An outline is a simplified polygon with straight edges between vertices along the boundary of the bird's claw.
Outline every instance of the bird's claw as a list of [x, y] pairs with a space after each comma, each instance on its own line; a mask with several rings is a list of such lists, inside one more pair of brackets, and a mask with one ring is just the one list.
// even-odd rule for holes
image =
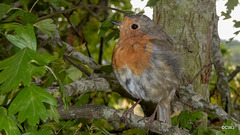
[[131, 121], [131, 116], [134, 112], [134, 108], [131, 108], [123, 112], [123, 114], [121, 118], [120, 119], [126, 126], [127, 124], [127, 115], [129, 114], [130, 119]]
[[145, 117], [139, 120], [138, 121], [138, 122], [143, 121], [145, 122], [145, 127], [147, 132], [148, 132], [154, 120], [155, 116], [155, 114], [154, 114], [149, 117]]

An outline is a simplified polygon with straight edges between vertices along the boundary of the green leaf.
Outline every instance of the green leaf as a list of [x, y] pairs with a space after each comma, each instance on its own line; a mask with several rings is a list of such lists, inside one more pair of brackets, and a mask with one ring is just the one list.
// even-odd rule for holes
[[6, 23], [0, 26], [4, 27], [2, 28], [5, 29], [6, 32], [14, 30], [17, 30], [15, 29], [21, 25], [18, 23], [12, 22], [14, 23]]
[[82, 77], [82, 72], [80, 70], [73, 66], [70, 67], [70, 68], [65, 71], [69, 74], [67, 76], [72, 80], [74, 81]]
[[105, 66], [101, 66], [98, 70], [102, 71], [109, 74], [113, 72], [112, 65], [103, 65]]
[[18, 34], [14, 35], [7, 34], [6, 38], [16, 46], [22, 49], [23, 48], [27, 47], [31, 49], [36, 51], [37, 45], [37, 43], [35, 35], [33, 26], [29, 24], [28, 23], [25, 29], [23, 26], [16, 26], [16, 30], [14, 31]]
[[240, 26], [240, 21], [236, 21], [234, 25], [235, 28], [239, 28]]
[[74, 105], [78, 105], [87, 104], [89, 102], [90, 94], [91, 93], [87, 93], [83, 95]]
[[[18, 18], [16, 17], [22, 16], [26, 13], [22, 10], [18, 10], [16, 9], [18, 11], [16, 11], [3, 21], [4, 22], [10, 22], [15, 20], [16, 19]], [[11, 11], [13, 11], [12, 9]]]
[[2, 19], [3, 15], [7, 13], [11, 8], [11, 5], [8, 5], [4, 3], [0, 3], [0, 21]]
[[14, 116], [9, 116], [7, 113], [7, 109], [3, 107], [0, 107], [0, 131], [4, 130], [7, 135], [19, 135], [21, 134], [17, 126], [16, 122], [14, 118]]
[[100, 37], [103, 37], [110, 27], [114, 25], [109, 21], [115, 20], [118, 14], [119, 13], [114, 13], [112, 16], [107, 19], [101, 24], [100, 29], [98, 33], [99, 38]]
[[227, 11], [228, 9], [231, 13], [231, 9], [232, 11], [238, 4], [238, 0], [228, 0], [226, 4], [224, 5], [227, 7]]
[[2, 70], [0, 73], [0, 93], [3, 94], [8, 92], [14, 89], [18, 88], [19, 84], [21, 83], [25, 85], [29, 85], [31, 80], [30, 66], [30, 62], [33, 60], [37, 60], [38, 58], [38, 54], [34, 51], [30, 49], [26, 48], [21, 50], [12, 57], [11, 57], [0, 62], [0, 70]]
[[22, 18], [22, 23], [26, 25], [29, 23], [30, 24], [32, 24], [38, 19], [38, 15], [37, 14], [33, 14], [33, 13], [28, 12], [24, 14]]
[[52, 120], [57, 121], [55, 122], [59, 123], [60, 116], [56, 107], [54, 106], [50, 106], [47, 110], [49, 118]]
[[180, 115], [173, 118], [173, 124], [176, 125], [179, 123], [180, 125], [180, 127], [189, 129], [190, 131], [192, 128], [192, 124], [190, 123], [195, 122], [197, 122], [197, 120], [202, 118], [204, 116], [201, 111], [197, 111], [193, 112], [190, 113], [190, 112], [186, 110], [182, 112], [181, 113]]
[[190, 120], [193, 122], [197, 122], [197, 120], [203, 118], [204, 114], [199, 110], [198, 111], [192, 112], [190, 114]]
[[22, 134], [25, 135], [51, 135], [52, 133], [52, 131], [50, 130], [45, 130], [41, 131], [29, 132]]
[[184, 112], [181, 112], [180, 116], [179, 114], [180, 127], [189, 129], [189, 131], [192, 127], [193, 126], [189, 123], [190, 119], [190, 115], [188, 111], [183, 111]]
[[238, 127], [236, 126], [235, 126], [234, 122], [230, 121], [232, 120], [227, 120], [227, 122], [225, 123], [223, 123], [222, 129], [225, 133], [225, 135], [238, 135], [239, 131]]
[[34, 26], [38, 28], [38, 29], [44, 33], [49, 35], [53, 35], [53, 34], [56, 30], [56, 26], [57, 25], [53, 24], [53, 20], [51, 19], [44, 19], [46, 20], [42, 20], [40, 21], [35, 23]]
[[113, 32], [109, 33], [107, 37], [104, 39], [107, 41], [111, 40], [112, 38], [117, 39], [115, 38], [119, 38], [119, 29], [115, 30]]
[[146, 7], [150, 6], [148, 7], [152, 6], [155, 6], [156, 4], [159, 0], [149, 0], [146, 6]]
[[30, 1], [31, 0], [19, 0], [22, 5], [23, 5], [25, 10], [28, 10], [28, 5]]
[[45, 0], [43, 1], [47, 1], [54, 5], [58, 6], [56, 7], [67, 6], [68, 5], [67, 1], [63, 0]]
[[39, 124], [40, 119], [44, 121], [46, 121], [48, 117], [47, 109], [46, 108], [44, 104], [45, 103], [49, 104], [50, 105], [57, 106], [57, 102], [50, 94], [40, 87], [34, 85], [30, 85], [21, 90], [14, 100], [13, 100], [11, 104], [10, 103], [9, 112], [10, 114], [14, 114], [18, 113], [18, 119], [20, 123], [24, 122], [27, 119], [29, 125], [33, 125]]

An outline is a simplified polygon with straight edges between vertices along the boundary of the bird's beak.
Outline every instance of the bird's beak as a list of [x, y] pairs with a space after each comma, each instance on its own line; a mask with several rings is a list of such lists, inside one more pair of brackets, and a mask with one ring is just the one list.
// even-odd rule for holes
[[111, 21], [111, 23], [115, 24], [113, 25], [121, 26], [122, 22], [118, 21]]

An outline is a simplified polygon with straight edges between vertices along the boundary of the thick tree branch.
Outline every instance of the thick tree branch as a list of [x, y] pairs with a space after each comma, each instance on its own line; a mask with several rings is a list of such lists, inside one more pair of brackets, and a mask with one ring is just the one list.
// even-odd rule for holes
[[234, 121], [239, 128], [240, 128], [239, 118], [237, 117], [238, 118], [233, 117], [222, 109], [221, 107], [216, 104], [211, 104], [213, 103], [208, 102], [203, 98], [199, 95], [195, 93], [194, 92], [193, 87], [194, 86], [190, 85], [186, 87], [183, 86], [180, 91], [180, 100], [185, 103], [186, 103], [195, 109], [200, 109], [208, 113], [211, 113], [218, 118], [223, 121], [230, 120]]
[[[115, 122], [121, 122], [121, 120], [120, 119], [123, 113], [123, 111], [121, 111], [117, 110], [112, 107], [102, 105], [84, 104], [86, 105], [74, 106], [69, 106], [69, 110], [65, 111], [63, 106], [59, 106], [58, 109], [60, 116], [61, 119], [70, 119], [87, 118], [91, 118], [104, 119], [108, 121]], [[169, 128], [168, 129], [169, 125], [162, 123], [161, 123], [158, 121], [154, 121], [151, 126], [149, 130], [156, 133], [163, 134], [172, 134], [185, 135], [189, 134], [188, 132], [177, 127], [173, 126], [172, 126]], [[133, 114], [128, 120], [127, 122], [127, 126], [130, 128], [133, 128], [146, 129], [145, 126], [145, 122], [143, 121], [138, 121], [144, 118]]]
[[212, 50], [211, 54], [212, 60], [214, 64], [215, 70], [216, 68], [217, 77], [217, 81], [216, 86], [218, 91], [219, 90], [221, 97], [221, 102], [224, 109], [224, 110], [230, 114], [234, 113], [233, 112], [233, 106], [232, 101], [230, 95], [230, 89], [228, 83], [228, 78], [226, 72], [226, 70], [224, 66], [222, 55], [220, 47], [220, 39], [218, 35], [217, 23], [218, 21], [218, 16], [215, 14], [214, 16], [215, 18], [213, 22], [213, 31], [212, 36], [213, 34], [212, 41], [212, 45], [211, 50]]
[[[67, 97], [70, 96], [82, 94], [88, 92], [99, 91], [103, 91], [107, 92], [114, 91], [120, 93], [122, 96], [127, 97], [133, 99], [130, 95], [126, 93], [126, 92], [120, 85], [114, 76], [105, 74], [101, 73], [103, 74], [93, 74], [89, 77], [82, 78], [79, 80], [65, 86], [67, 92], [66, 95]], [[192, 85], [186, 86], [188, 87], [182, 86], [182, 87], [180, 91], [180, 100], [185, 103], [196, 109], [200, 109], [209, 113], [213, 114], [220, 119], [224, 121], [228, 120], [232, 120], [233, 121], [240, 127], [239, 120], [239, 118], [235, 118], [231, 116], [227, 113], [219, 106], [215, 104], [210, 103], [205, 100], [199, 95], [195, 93], [194, 92]], [[52, 94], [59, 89], [56, 87], [51, 87], [53, 88], [48, 88], [47, 91]]]

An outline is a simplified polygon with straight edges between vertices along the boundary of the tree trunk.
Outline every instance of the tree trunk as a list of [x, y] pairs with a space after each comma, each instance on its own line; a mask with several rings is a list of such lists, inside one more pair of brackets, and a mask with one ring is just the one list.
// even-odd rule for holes
[[[190, 83], [193, 85], [195, 92], [199, 94], [208, 102], [209, 96], [209, 80], [212, 67], [211, 56], [212, 36], [213, 30], [213, 24], [218, 22], [214, 22], [214, 18], [216, 17], [216, 7], [215, 0], [207, 1], [202, 0], [200, 1], [184, 0], [186, 1], [172, 0], [160, 0], [154, 8], [153, 20], [161, 26], [168, 34], [173, 40], [175, 47], [180, 53], [182, 57], [183, 75], [183, 81], [182, 85], [185, 85], [186, 83]], [[206, 122], [204, 125], [206, 126]]]

